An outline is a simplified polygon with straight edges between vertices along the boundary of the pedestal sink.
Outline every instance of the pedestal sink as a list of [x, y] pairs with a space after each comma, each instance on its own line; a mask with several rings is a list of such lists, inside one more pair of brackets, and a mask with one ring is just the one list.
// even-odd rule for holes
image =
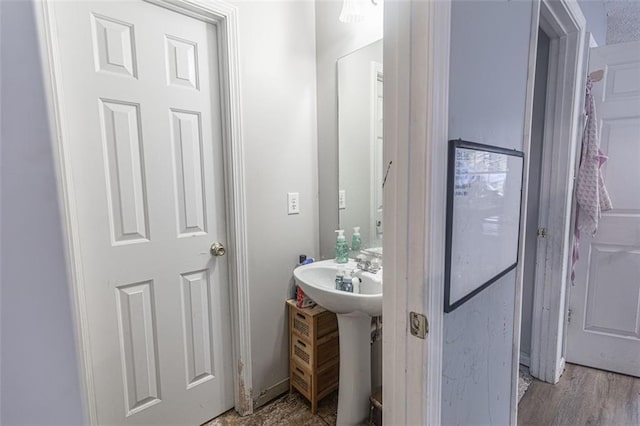
[[[382, 315], [382, 269], [375, 274], [357, 270], [355, 261], [351, 260], [346, 264], [339, 264], [332, 260], [326, 260], [299, 267], [293, 271], [297, 283], [309, 297], [324, 308], [337, 314], [340, 342], [340, 374], [337, 425], [360, 425], [367, 417], [369, 410], [369, 397], [371, 393], [371, 349], [370, 345], [371, 317]], [[335, 289], [335, 275], [341, 269], [357, 271], [356, 276], [361, 279], [358, 293], [350, 293]]]

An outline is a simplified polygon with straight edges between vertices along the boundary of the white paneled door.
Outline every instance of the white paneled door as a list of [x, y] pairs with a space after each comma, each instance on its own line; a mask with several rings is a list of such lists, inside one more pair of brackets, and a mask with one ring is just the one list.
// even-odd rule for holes
[[591, 49], [590, 72], [601, 69], [605, 71], [604, 80], [594, 83], [593, 90], [601, 139], [601, 148], [609, 157], [602, 170], [614, 209], [603, 213], [596, 236], [583, 235], [580, 244], [580, 259], [576, 272], [576, 280], [570, 291], [569, 305], [571, 314], [568, 329], [566, 359], [571, 362], [640, 377], [640, 42], [634, 42]]
[[51, 3], [55, 23], [63, 121], [66, 125], [63, 137], [70, 187], [78, 259], [73, 260], [81, 266], [78, 279], [81, 284], [80, 309], [86, 320], [86, 345], [92, 365], [87, 366], [93, 381], [89, 402], [100, 424], [200, 424], [233, 406], [233, 379], [227, 258], [210, 254], [211, 243], [226, 241], [220, 90], [216, 26], [143, 1], [63, 1]]

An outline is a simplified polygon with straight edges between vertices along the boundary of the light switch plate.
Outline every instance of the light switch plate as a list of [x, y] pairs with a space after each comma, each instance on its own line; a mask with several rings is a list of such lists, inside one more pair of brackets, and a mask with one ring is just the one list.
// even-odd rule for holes
[[344, 190], [339, 190], [339, 209], [346, 209], [346, 191]]
[[298, 214], [300, 213], [299, 198], [299, 193], [297, 192], [291, 192], [287, 194], [288, 206], [288, 214], [291, 215]]

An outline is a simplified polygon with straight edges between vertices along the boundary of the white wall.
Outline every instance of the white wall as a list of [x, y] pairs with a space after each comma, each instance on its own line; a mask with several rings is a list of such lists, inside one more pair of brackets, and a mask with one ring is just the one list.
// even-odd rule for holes
[[[82, 416], [67, 279], [64, 267], [62, 233], [44, 99], [31, 3], [2, 2], [2, 206], [2, 404], [2, 424], [82, 424]], [[285, 305], [292, 269], [301, 253], [318, 255], [318, 211], [314, 3], [310, 2], [238, 2], [240, 55], [247, 198], [253, 368], [253, 394], [256, 398], [261, 391], [288, 378], [288, 342]], [[286, 206], [286, 192], [300, 192], [301, 215], [288, 216]]]
[[526, 357], [520, 361], [527, 365], [530, 356], [531, 343], [533, 304], [537, 250], [537, 229], [539, 221], [539, 209], [543, 144], [545, 109], [548, 73], [550, 40], [548, 36], [540, 30], [538, 36], [538, 40], [534, 89], [534, 101], [532, 115], [532, 123], [529, 165], [529, 183], [527, 205], [527, 213], [524, 267], [524, 275], [522, 295], [522, 301], [521, 339], [520, 352]]
[[[451, 60], [450, 66], [449, 139], [462, 139], [521, 150], [523, 146], [524, 118], [531, 18], [531, 2], [493, 1], [454, 1], [452, 7]], [[451, 313], [445, 315], [444, 324], [442, 424], [509, 424], [512, 363], [512, 352], [516, 278], [513, 270]]]
[[[289, 283], [299, 254], [318, 255], [318, 190], [315, 55], [315, 34], [314, 3], [306, 1], [237, 1], [239, 25], [240, 60], [243, 113], [243, 132], [245, 156], [248, 223], [252, 351], [253, 392], [254, 398], [266, 389], [288, 378], [288, 328], [285, 304], [289, 291]], [[287, 192], [299, 192], [301, 214], [287, 215]]]
[[1, 289], [1, 406], [0, 423], [4, 425], [83, 425], [83, 415], [67, 274], [53, 160], [32, 3], [28, 1], [2, 1], [0, 14], [1, 96], [2, 121], [1, 126], [1, 242], [2, 246]]
[[376, 7], [371, 6], [368, 10], [369, 14], [366, 21], [358, 24], [344, 24], [338, 20], [342, 6], [342, 0], [315, 0], [316, 18], [317, 84], [318, 126], [318, 144], [319, 194], [320, 217], [319, 228], [320, 252], [322, 258], [332, 258], [334, 254], [335, 235], [334, 231], [338, 226], [338, 154], [337, 69], [336, 62], [341, 57], [382, 38], [383, 27], [382, 23], [383, 11], [382, 3]]

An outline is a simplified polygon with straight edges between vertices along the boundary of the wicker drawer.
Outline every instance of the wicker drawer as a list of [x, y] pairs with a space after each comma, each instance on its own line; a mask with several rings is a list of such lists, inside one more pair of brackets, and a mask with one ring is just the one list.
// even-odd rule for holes
[[[307, 310], [303, 310], [295, 308], [291, 310], [291, 330], [297, 333], [303, 338], [311, 342], [337, 330], [337, 318], [335, 314], [318, 307]], [[314, 328], [314, 318], [317, 324]]]
[[294, 310], [292, 313], [291, 326], [292, 324], [292, 330], [301, 336], [311, 339], [313, 331], [313, 317], [303, 312]]
[[290, 380], [291, 386], [300, 392], [304, 396], [309, 400], [313, 399], [312, 398], [312, 377], [311, 373], [310, 373], [293, 361], [292, 360], [290, 371]]
[[334, 362], [329, 364], [315, 374], [310, 373], [304, 368], [294, 361], [291, 364], [290, 374], [291, 386], [298, 390], [302, 395], [311, 401], [313, 394], [317, 395], [317, 400], [321, 399], [338, 388], [339, 380], [339, 363], [337, 359]]
[[320, 369], [326, 364], [339, 357], [339, 337], [337, 331], [319, 339], [316, 343], [316, 350], [314, 350], [314, 346], [295, 332], [291, 334], [291, 359], [295, 361], [310, 372], [315, 368]]

